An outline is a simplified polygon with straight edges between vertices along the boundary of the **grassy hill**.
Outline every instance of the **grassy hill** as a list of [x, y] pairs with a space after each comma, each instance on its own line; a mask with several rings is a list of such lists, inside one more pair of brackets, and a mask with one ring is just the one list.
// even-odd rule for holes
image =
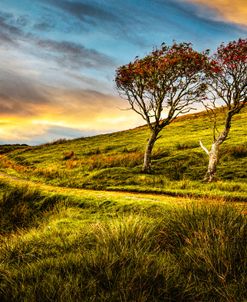
[[173, 195], [212, 196], [223, 198], [245, 200], [247, 195], [247, 108], [234, 118], [229, 138], [222, 146], [220, 162], [218, 168], [219, 182], [212, 184], [203, 184], [202, 180], [207, 168], [207, 156], [199, 146], [200, 138], [206, 146], [210, 147], [212, 137], [210, 120], [205, 113], [193, 114], [179, 118], [161, 132], [161, 137], [155, 145], [153, 157], [153, 173], [149, 175], [141, 174], [141, 168], [144, 149], [149, 134], [146, 126], [126, 131], [103, 135], [66, 141], [60, 140], [56, 142], [35, 147], [20, 149], [1, 157], [0, 165], [1, 169], [15, 175], [50, 184], [69, 187], [97, 189], [120, 190], [127, 190], [145, 192], [161, 192]]
[[247, 251], [246, 247], [247, 229], [247, 172], [247, 109], [235, 118], [229, 140], [222, 147], [218, 172], [219, 180], [212, 184], [206, 184], [201, 181], [206, 170], [207, 158], [198, 145], [199, 138], [209, 147], [211, 138], [209, 118], [203, 113], [182, 117], [165, 129], [154, 150], [153, 174], [147, 175], [140, 173], [144, 148], [148, 135], [146, 127], [110, 134], [67, 141], [61, 140], [40, 146], [5, 149], [0, 160], [0, 302], [43, 301], [129, 302], [172, 301], [245, 301], [247, 297]]

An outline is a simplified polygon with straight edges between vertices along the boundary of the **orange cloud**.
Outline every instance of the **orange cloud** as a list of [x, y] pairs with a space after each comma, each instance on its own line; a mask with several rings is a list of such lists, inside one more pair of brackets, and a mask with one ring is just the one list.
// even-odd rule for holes
[[10, 142], [12, 143], [24, 141], [26, 142], [30, 140], [35, 136], [39, 136], [45, 133], [45, 131], [44, 127], [34, 127], [32, 126], [32, 122], [28, 119], [24, 118], [12, 117], [11, 118], [5, 117], [1, 117], [0, 132], [0, 141]]
[[187, 0], [187, 1], [205, 6], [206, 6], [217, 11], [219, 17], [222, 19], [235, 23], [245, 25], [247, 25], [247, 1], [245, 0], [215, 0], [211, 1], [205, 0]]
[[[143, 123], [143, 122], [134, 112], [122, 110], [119, 109], [128, 107], [128, 103], [120, 99], [120, 98], [91, 91], [81, 91], [75, 90], [73, 91], [57, 89], [49, 92], [52, 97], [52, 102], [48, 103], [26, 104], [27, 112], [32, 112], [32, 114], [24, 114], [18, 110], [10, 115], [9, 112], [0, 112], [0, 142], [8, 143], [25, 143], [36, 144], [42, 142], [52, 141], [59, 138], [69, 138], [86, 136], [98, 133], [103, 133], [132, 128]], [[18, 103], [18, 99], [16, 99], [14, 103]]]
[[92, 129], [99, 132], [125, 129], [132, 127], [144, 122], [133, 112], [131, 111], [120, 110], [128, 107], [128, 103], [118, 97], [104, 94], [95, 91], [85, 90], [60, 90], [58, 89], [53, 92], [53, 102], [49, 104], [41, 104], [36, 108], [36, 112], [40, 112], [39, 116], [34, 114], [32, 118], [34, 123], [38, 123], [44, 125], [55, 125], [63, 127], [70, 127], [85, 130]]

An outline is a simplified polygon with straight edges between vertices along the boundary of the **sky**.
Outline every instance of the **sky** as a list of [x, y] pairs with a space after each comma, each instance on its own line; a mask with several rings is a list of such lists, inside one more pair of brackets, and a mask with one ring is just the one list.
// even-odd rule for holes
[[170, 44], [174, 41], [181, 42], [192, 42], [195, 49], [199, 51], [210, 48], [213, 52], [220, 43], [247, 37], [247, 0], [50, 0], [0, 0], [0, 144], [23, 143], [34, 145], [53, 141], [60, 138], [74, 138], [112, 132], [131, 128], [145, 123], [137, 114], [128, 109], [127, 101], [119, 97], [114, 81], [116, 68], [131, 61], [137, 56], [143, 57], [163, 42]]

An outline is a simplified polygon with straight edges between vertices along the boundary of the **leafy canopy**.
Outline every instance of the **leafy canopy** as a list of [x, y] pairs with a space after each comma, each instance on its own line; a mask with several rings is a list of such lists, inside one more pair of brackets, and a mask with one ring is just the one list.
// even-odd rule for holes
[[208, 65], [208, 60], [207, 53], [200, 53], [194, 50], [190, 43], [174, 43], [172, 46], [162, 45], [160, 49], [156, 49], [148, 55], [141, 59], [137, 57], [134, 61], [126, 65], [119, 67], [116, 72], [116, 84], [120, 95], [127, 97], [132, 109], [142, 116], [150, 126], [152, 117], [157, 121], [160, 119], [163, 108], [168, 108], [168, 115], [167, 119], [170, 121], [180, 113], [188, 112], [191, 108], [190, 106], [200, 97], [204, 94], [206, 87], [204, 83], [204, 70]]
[[211, 68], [208, 69], [209, 80], [209, 84], [212, 93], [215, 98], [220, 98], [224, 103], [230, 110], [234, 108], [237, 110], [245, 105], [247, 101], [247, 39], [240, 39], [237, 41], [233, 41], [227, 44], [228, 45], [221, 44], [214, 56], [212, 56], [210, 64]]

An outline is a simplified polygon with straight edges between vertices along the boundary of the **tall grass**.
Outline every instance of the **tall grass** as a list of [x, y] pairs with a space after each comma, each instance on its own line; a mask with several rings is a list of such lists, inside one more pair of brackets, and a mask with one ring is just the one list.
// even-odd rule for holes
[[[237, 207], [207, 203], [206, 199], [201, 203], [185, 206], [179, 198], [169, 200], [170, 205], [161, 206], [154, 195], [143, 202], [138, 195], [120, 200], [108, 192], [93, 192], [53, 187], [39, 186], [47, 191], [34, 189], [37, 185], [30, 187], [10, 186], [0, 182], [0, 301], [6, 302], [67, 301], [147, 302], [154, 301], [205, 301], [240, 302], [247, 301], [247, 212]], [[157, 142], [153, 157], [153, 173], [148, 175], [140, 174], [145, 141], [148, 136], [147, 129], [143, 127], [128, 131], [75, 140], [62, 140], [40, 146], [16, 150], [1, 156], [0, 169], [5, 172], [37, 181], [69, 187], [163, 193], [175, 196], [215, 197], [222, 200], [247, 201], [246, 168], [246, 111], [238, 115], [241, 122], [235, 124], [231, 132], [232, 138], [222, 147], [218, 175], [223, 181], [207, 184], [200, 182], [206, 169], [207, 158], [197, 145], [200, 137], [206, 146], [211, 144], [208, 119], [202, 114], [192, 116], [193, 120], [182, 117], [166, 129], [166, 133]]]
[[[97, 211], [96, 219], [88, 221], [87, 213], [90, 213], [90, 208], [58, 208], [46, 222], [28, 230], [21, 230], [9, 236], [0, 236], [0, 301], [113, 301], [139, 302], [160, 301], [244, 301], [247, 297], [247, 251], [246, 247], [247, 229], [247, 217], [239, 209], [228, 206], [192, 204], [186, 207], [161, 211], [158, 207], [156, 218], [153, 212], [138, 213], [136, 209], [122, 212], [118, 210], [109, 220], [108, 203], [102, 203], [102, 207], [93, 208], [93, 213]], [[114, 213], [114, 203], [109, 210]]]
[[51, 195], [46, 195], [39, 190], [35, 189], [32, 189], [28, 186], [17, 186], [15, 187], [9, 187], [6, 191], [5, 187], [4, 193], [0, 201], [0, 234], [11, 231], [21, 228], [29, 227], [37, 224], [38, 218], [42, 217], [44, 213], [48, 211], [53, 209], [55, 205], [59, 202], [61, 203], [64, 198], [55, 194]]

